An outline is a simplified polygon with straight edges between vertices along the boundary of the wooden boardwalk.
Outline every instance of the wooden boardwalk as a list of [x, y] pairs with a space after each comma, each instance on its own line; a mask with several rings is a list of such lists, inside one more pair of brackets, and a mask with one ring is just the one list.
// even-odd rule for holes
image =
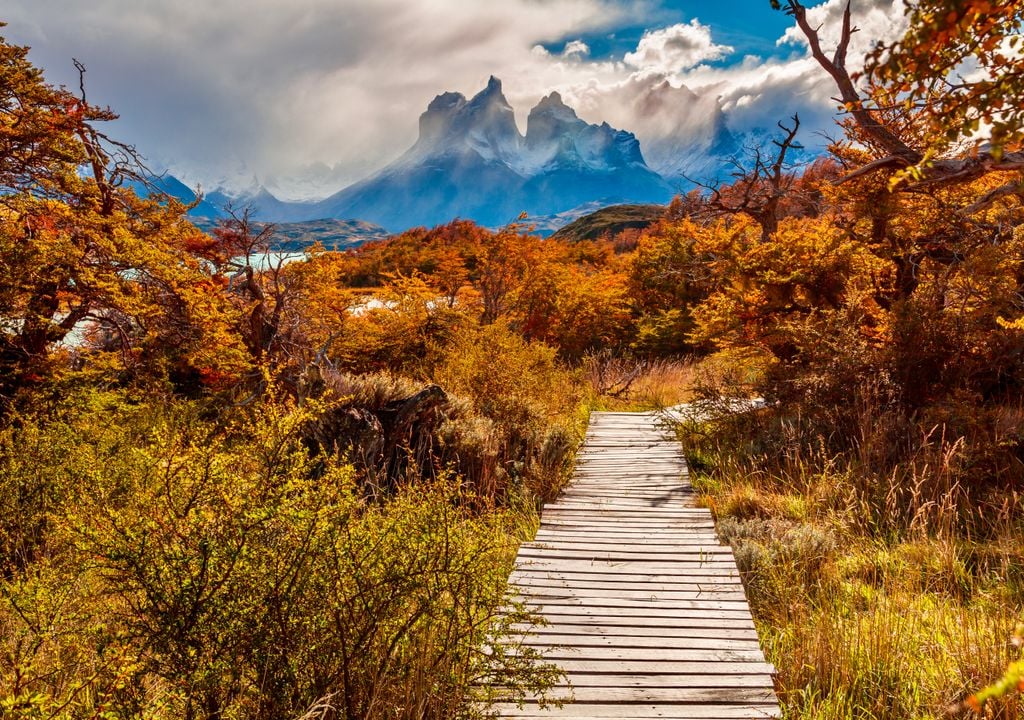
[[765, 663], [730, 548], [719, 543], [709, 510], [694, 507], [686, 465], [677, 442], [664, 430], [655, 414], [594, 413], [569, 487], [557, 502], [546, 505], [535, 541], [522, 544], [511, 580], [513, 589], [542, 615], [550, 625], [524, 630], [523, 643], [534, 646], [564, 670], [569, 685], [556, 694], [575, 698], [561, 708], [541, 709], [537, 703], [496, 705], [500, 718], [598, 718], [735, 719], [779, 717], [772, 681], [773, 668]]

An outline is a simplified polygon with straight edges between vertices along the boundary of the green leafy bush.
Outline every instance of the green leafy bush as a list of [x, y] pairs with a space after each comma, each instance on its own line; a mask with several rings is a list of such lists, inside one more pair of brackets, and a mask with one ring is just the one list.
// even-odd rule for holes
[[[309, 452], [301, 433], [321, 407], [268, 401], [215, 421], [202, 405], [179, 403], [163, 408], [107, 409], [41, 427], [29, 420], [10, 432], [2, 460], [23, 486], [36, 479], [50, 501], [27, 506], [24, 524], [5, 526], [5, 545], [14, 549], [0, 591], [0, 699], [5, 717], [296, 718], [312, 708], [326, 717], [369, 718], [451, 717], [477, 712], [475, 682], [496, 675], [515, 693], [549, 684], [553, 673], [529, 654], [501, 651], [498, 640], [510, 625], [530, 618], [514, 608], [499, 620], [496, 616], [523, 525], [521, 514], [492, 508], [482, 514], [470, 492], [449, 476], [402, 486], [386, 498], [366, 500], [349, 465]], [[37, 452], [30, 465], [15, 460], [24, 439], [58, 452]]]

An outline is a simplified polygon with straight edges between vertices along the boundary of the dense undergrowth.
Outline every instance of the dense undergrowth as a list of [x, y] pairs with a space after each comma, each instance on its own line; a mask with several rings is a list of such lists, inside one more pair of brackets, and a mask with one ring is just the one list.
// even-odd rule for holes
[[[115, 392], [90, 392], [62, 401], [44, 421], [22, 416], [4, 431], [0, 453], [0, 548], [4, 560], [0, 618], [0, 713], [5, 717], [300, 717], [451, 717], [472, 712], [473, 685], [485, 677], [502, 677], [511, 689], [543, 688], [551, 672], [525, 655], [491, 650], [506, 624], [525, 618], [522, 610], [494, 619], [518, 543], [531, 532], [532, 508], [496, 504], [453, 470], [391, 485], [385, 499], [340, 455], [308, 452], [309, 427], [338, 408], [338, 401], [264, 402], [231, 412], [196, 401], [137, 402]], [[364, 380], [360, 391], [395, 395], [392, 384]]]

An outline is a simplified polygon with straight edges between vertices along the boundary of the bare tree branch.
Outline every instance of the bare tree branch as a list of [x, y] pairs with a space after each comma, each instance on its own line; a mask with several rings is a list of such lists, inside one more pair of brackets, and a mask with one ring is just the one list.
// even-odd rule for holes
[[814, 58], [819, 64], [834, 80], [840, 93], [842, 102], [868, 137], [892, 156], [900, 158], [906, 166], [916, 165], [922, 158], [921, 154], [907, 146], [903, 141], [882, 124], [866, 106], [845, 66], [846, 54], [851, 34], [857, 30], [851, 26], [850, 5], [848, 0], [844, 12], [841, 37], [833, 58], [829, 59], [822, 49], [818, 29], [811, 27], [808, 21], [806, 9], [799, 0], [788, 0], [786, 13], [794, 17], [800, 29], [807, 39]]
[[920, 179], [915, 182], [904, 182], [899, 189], [913, 191], [926, 186], [937, 187], [968, 182], [995, 171], [1016, 171], [1024, 169], [1024, 152], [1004, 152], [997, 155], [988, 150], [980, 151], [967, 158], [944, 158], [925, 162], [925, 156], [907, 144], [870, 109], [857, 89], [845, 64], [850, 37], [857, 29], [852, 27], [850, 4], [848, 0], [844, 12], [839, 43], [832, 58], [827, 57], [822, 48], [818, 28], [814, 28], [808, 23], [806, 7], [799, 0], [786, 0], [785, 11], [794, 18], [807, 40], [813, 56], [818, 63], [833, 79], [839, 91], [841, 100], [868, 141], [885, 152], [888, 156], [870, 162], [837, 181], [841, 183], [884, 169], [900, 169], [918, 166]]
[[966, 216], [970, 216], [980, 212], [988, 208], [997, 200], [1003, 197], [1015, 196], [1024, 196], [1024, 181], [1019, 179], [994, 189], [984, 195], [971, 205], [963, 210], [962, 214]]
[[793, 173], [787, 171], [787, 155], [790, 150], [803, 148], [796, 140], [800, 124], [799, 115], [792, 116], [792, 128], [780, 122], [776, 124], [786, 134], [781, 140], [773, 139], [771, 143], [778, 148], [773, 159], [766, 159], [761, 148], [756, 147], [748, 150], [752, 156], [752, 168], [747, 170], [737, 158], [732, 161], [737, 169], [732, 175], [737, 179], [725, 193], [718, 183], [707, 183], [691, 180], [696, 185], [710, 192], [705, 207], [715, 214], [746, 215], [758, 223], [762, 230], [762, 241], [766, 241], [776, 232], [780, 218], [780, 205], [793, 183]]

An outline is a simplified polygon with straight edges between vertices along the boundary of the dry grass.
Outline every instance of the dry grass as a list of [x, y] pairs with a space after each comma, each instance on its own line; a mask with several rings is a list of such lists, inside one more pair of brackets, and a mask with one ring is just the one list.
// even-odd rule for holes
[[595, 398], [595, 405], [604, 409], [625, 410], [647, 410], [664, 408], [692, 400], [697, 371], [694, 361], [687, 359], [656, 359], [652, 360], [615, 355], [606, 351], [586, 357], [583, 364], [583, 375]]
[[[684, 432], [702, 500], [717, 515], [720, 535], [733, 546], [768, 659], [776, 665], [778, 690], [788, 719], [943, 718], [972, 692], [998, 678], [1019, 652], [1010, 642], [1024, 602], [1024, 519], [1019, 492], [978, 472], [978, 467], [1010, 467], [985, 463], [987, 443], [979, 435], [969, 438], [936, 428], [917, 428], [893, 448], [894, 429], [865, 431], [847, 452], [838, 451], [797, 416], [780, 417], [767, 411], [759, 416], [729, 419]], [[992, 703], [986, 717], [1017, 718], [1024, 716], [1024, 705], [1016, 695]], [[865, 417], [880, 418], [883, 408], [865, 408]]]

